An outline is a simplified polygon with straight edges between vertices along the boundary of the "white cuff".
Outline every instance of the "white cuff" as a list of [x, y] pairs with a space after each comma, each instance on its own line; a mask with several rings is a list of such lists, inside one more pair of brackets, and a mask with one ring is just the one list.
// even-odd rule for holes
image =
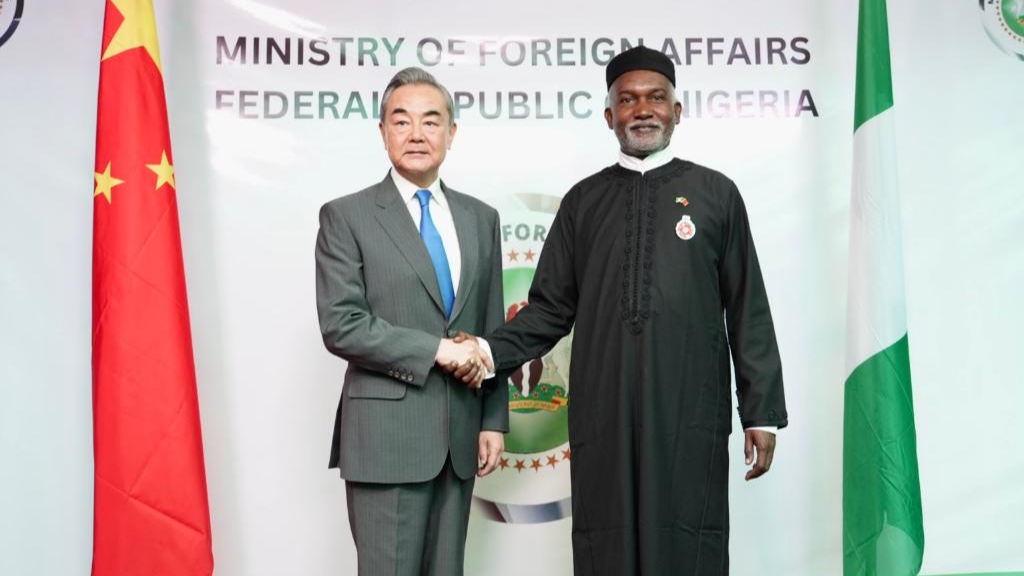
[[[753, 427], [746, 428], [745, 431], [756, 430], [764, 431], [769, 432], [773, 434], [778, 434], [778, 427], [774, 426], [751, 426]], [[489, 348], [488, 353], [489, 355]]]
[[[477, 337], [477, 342], [479, 346], [490, 362], [493, 367], [494, 364], [494, 359], [489, 345], [485, 339], [481, 337]], [[496, 376], [496, 372], [492, 370], [488, 370], [485, 375], [483, 379], [488, 379], [492, 378]]]

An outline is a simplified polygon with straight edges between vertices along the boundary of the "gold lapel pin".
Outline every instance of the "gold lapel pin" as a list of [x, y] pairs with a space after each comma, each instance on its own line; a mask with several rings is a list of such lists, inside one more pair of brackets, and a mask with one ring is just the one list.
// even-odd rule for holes
[[686, 197], [680, 196], [675, 199], [675, 202], [685, 207], [689, 205], [689, 201]]

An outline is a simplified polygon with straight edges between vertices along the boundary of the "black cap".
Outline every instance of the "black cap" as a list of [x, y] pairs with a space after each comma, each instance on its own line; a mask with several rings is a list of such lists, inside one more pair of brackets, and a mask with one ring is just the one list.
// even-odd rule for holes
[[609, 89], [617, 78], [626, 73], [637, 70], [647, 70], [659, 73], [666, 77], [675, 88], [675, 67], [673, 62], [663, 53], [641, 45], [625, 51], [613, 58], [606, 67], [606, 82]]

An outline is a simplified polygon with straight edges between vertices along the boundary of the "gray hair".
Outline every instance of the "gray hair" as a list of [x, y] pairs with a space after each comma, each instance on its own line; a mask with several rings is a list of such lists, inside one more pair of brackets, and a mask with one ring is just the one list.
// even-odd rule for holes
[[400, 87], [408, 85], [425, 85], [433, 87], [440, 91], [445, 100], [449, 117], [449, 126], [455, 122], [453, 98], [447, 88], [440, 83], [432, 74], [418, 67], [408, 67], [396, 73], [387, 86], [381, 99], [380, 112], [380, 120], [384, 122], [388, 102], [393, 92]]

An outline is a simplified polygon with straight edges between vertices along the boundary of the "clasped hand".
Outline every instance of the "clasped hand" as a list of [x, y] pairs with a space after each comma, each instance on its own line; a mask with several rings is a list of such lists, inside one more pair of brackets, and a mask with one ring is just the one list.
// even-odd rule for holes
[[493, 370], [493, 365], [488, 355], [484, 353], [478, 344], [476, 338], [463, 332], [459, 332], [455, 339], [442, 339], [437, 353], [436, 362], [441, 368], [466, 384], [469, 389], [479, 389], [486, 375]]

